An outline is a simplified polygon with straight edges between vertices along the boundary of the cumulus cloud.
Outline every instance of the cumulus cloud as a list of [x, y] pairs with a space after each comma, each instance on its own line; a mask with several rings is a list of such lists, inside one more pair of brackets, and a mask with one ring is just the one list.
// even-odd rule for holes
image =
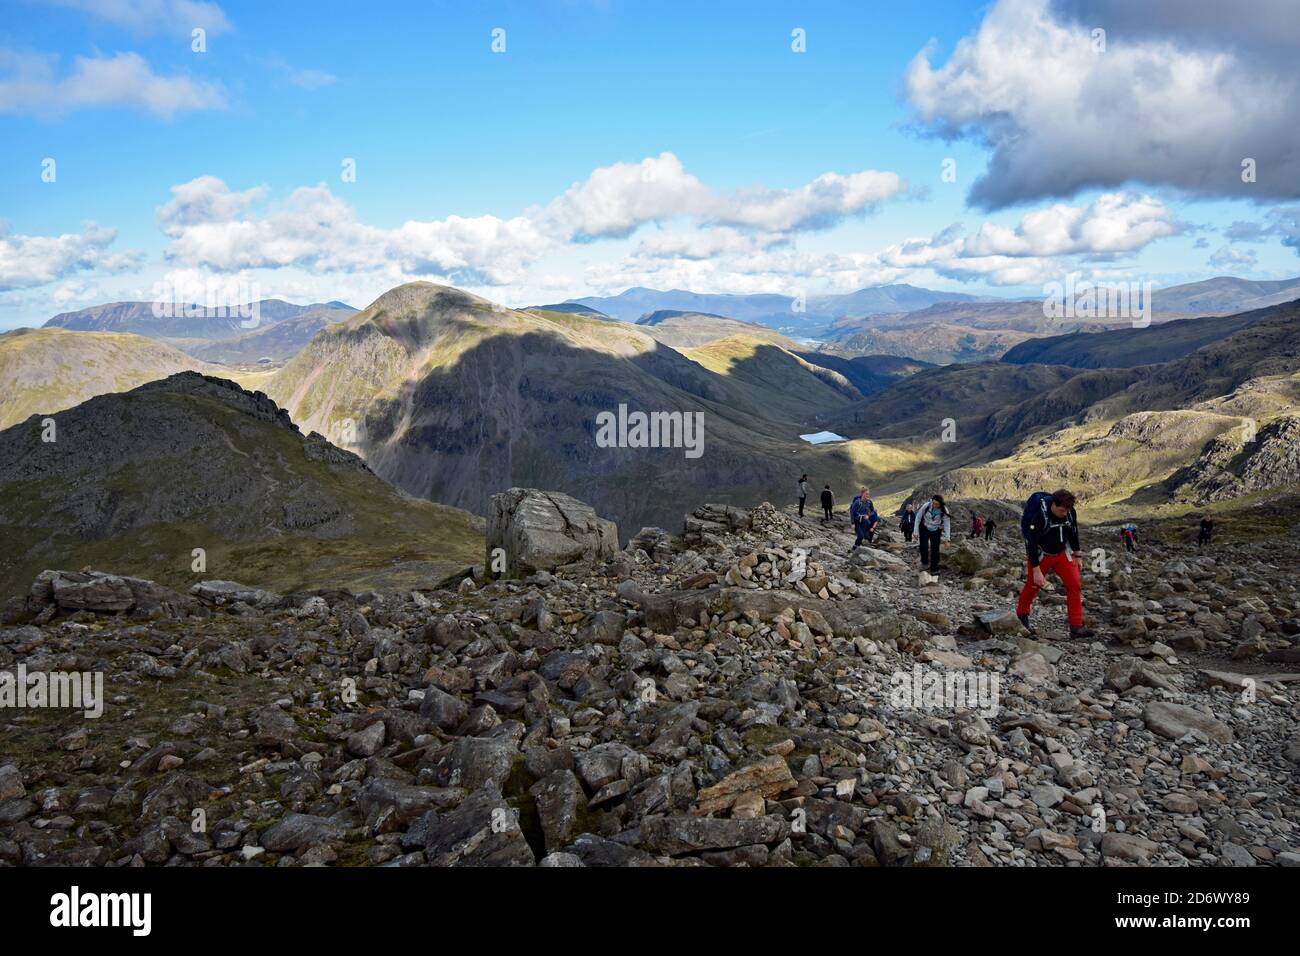
[[967, 282], [980, 279], [995, 285], [1011, 286], [1038, 283], [1062, 270], [1060, 257], [1069, 257], [1073, 264], [1107, 262], [1138, 252], [1157, 239], [1179, 234], [1184, 229], [1170, 209], [1149, 195], [1125, 193], [1103, 194], [1092, 203], [1080, 206], [1057, 205], [1025, 214], [1015, 226], [986, 223], [967, 236], [956, 225], [928, 238], [914, 238], [885, 248], [877, 256], [882, 265], [902, 270], [929, 269], [946, 278]]
[[107, 57], [75, 57], [70, 71], [60, 77], [56, 57], [0, 50], [0, 112], [57, 115], [80, 109], [122, 107], [140, 109], [164, 118], [187, 112], [225, 109], [226, 94], [219, 84], [196, 80], [184, 75], [165, 76], [156, 74], [140, 54], [129, 52]]
[[[1118, 27], [1107, 33], [1105, 52], [1095, 50], [1090, 30], [1107, 24], [1078, 18], [1095, 10], [1116, 12], [1118, 4], [1076, 2], [1066, 13], [1053, 8], [1048, 0], [997, 0], [975, 33], [960, 40], [946, 63], [934, 65], [932, 47], [918, 53], [906, 71], [903, 88], [919, 128], [937, 137], [973, 139], [992, 149], [988, 170], [971, 186], [969, 202], [988, 210], [1045, 197], [1067, 197], [1090, 187], [1115, 188], [1131, 183], [1171, 186], [1197, 194], [1237, 196], [1261, 200], [1300, 195], [1300, 83], [1288, 60], [1244, 55], [1242, 47], [1263, 30], [1225, 31], [1224, 36], [1245, 36], [1234, 51], [1210, 28], [1219, 21], [1250, 19], [1228, 6], [1200, 31], [1126, 33]], [[1242, 161], [1256, 160], [1256, 182], [1242, 182]]]
[[1015, 224], [984, 223], [969, 235], [957, 224], [929, 237], [912, 238], [873, 252], [813, 253], [794, 248], [792, 235], [777, 233], [748, 233], [725, 227], [691, 233], [651, 233], [620, 261], [589, 267], [585, 281], [594, 288], [613, 290], [639, 285], [735, 292], [782, 292], [822, 285], [839, 291], [898, 281], [922, 269], [962, 282], [981, 280], [994, 285], [1012, 286], [1034, 284], [1085, 264], [1109, 263], [1138, 252], [1156, 240], [1183, 232], [1186, 228], [1162, 202], [1144, 193], [1108, 193], [1080, 206], [1059, 204], [1027, 213]]
[[776, 231], [798, 231], [831, 227], [846, 218], [866, 212], [902, 192], [903, 184], [899, 176], [893, 172], [864, 171], [846, 176], [833, 173], [822, 174], [811, 182], [795, 189], [783, 190], [756, 188], [741, 190], [730, 196], [717, 198], [713, 203], [715, 211], [702, 217], [722, 224]]
[[159, 226], [170, 239], [166, 252], [168, 259], [181, 265], [200, 266], [219, 271], [297, 267], [333, 272], [352, 272], [380, 269], [391, 263], [411, 275], [435, 275], [452, 281], [476, 284], [498, 284], [513, 281], [548, 247], [548, 241], [528, 219], [505, 220], [490, 216], [471, 218], [454, 216], [431, 222], [409, 221], [391, 230], [360, 223], [353, 208], [323, 184], [295, 189], [285, 202], [259, 214], [250, 208], [265, 195], [260, 187], [236, 193], [216, 177], [203, 177], [172, 188], [173, 198], [157, 211]]
[[157, 210], [156, 220], [164, 234], [174, 237], [180, 236], [188, 226], [204, 223], [229, 221], [241, 215], [254, 203], [265, 197], [267, 191], [264, 185], [240, 192], [234, 192], [219, 178], [212, 176], [201, 176], [189, 182], [170, 187], [174, 198]]
[[711, 198], [709, 191], [697, 178], [686, 172], [680, 160], [671, 153], [666, 152], [657, 157], [649, 157], [638, 163], [618, 163], [594, 170], [585, 181], [573, 185], [545, 208], [544, 217], [554, 229], [578, 239], [625, 237], [642, 224], [689, 214]]
[[756, 186], [725, 194], [711, 189], [685, 170], [677, 156], [668, 151], [637, 163], [618, 163], [599, 169], [547, 205], [542, 216], [552, 230], [579, 240], [626, 237], [645, 223], [685, 218], [709, 225], [780, 232], [828, 228], [849, 217], [863, 214], [902, 192], [905, 185], [895, 173], [869, 170], [847, 175], [829, 172], [793, 190]]
[[189, 35], [194, 28], [202, 28], [211, 36], [232, 30], [231, 22], [218, 4], [197, 0], [48, 0], [51, 4], [84, 12], [140, 35], [163, 33]]
[[85, 221], [81, 233], [69, 233], [56, 236], [37, 236], [14, 234], [7, 223], [0, 222], [0, 291], [30, 288], [58, 280], [81, 271], [94, 270], [111, 273], [124, 271], [137, 267], [142, 255], [136, 252], [111, 252], [107, 250], [116, 237], [116, 230], [100, 228], [94, 221]]
[[626, 237], [646, 225], [684, 219], [704, 227], [689, 231], [662, 231], [643, 239], [642, 255], [649, 260], [673, 257], [701, 259], [718, 255], [755, 255], [789, 242], [793, 232], [823, 227], [863, 212], [900, 191], [902, 181], [888, 173], [827, 174], [791, 191], [760, 188], [729, 193], [714, 192], [686, 171], [675, 155], [665, 153], [636, 163], [618, 163], [598, 169], [544, 206], [514, 218], [450, 216], [436, 221], [410, 220], [392, 229], [368, 225], [325, 184], [297, 189], [282, 203], [265, 210], [255, 209], [267, 196], [260, 186], [237, 192], [217, 177], [206, 176], [172, 187], [172, 199], [157, 211], [158, 226], [169, 238], [167, 258], [180, 266], [200, 266], [220, 271], [294, 267], [343, 272], [373, 270], [392, 264], [405, 274], [441, 278], [468, 285], [510, 285], [522, 281], [529, 267], [546, 255], [569, 244]]

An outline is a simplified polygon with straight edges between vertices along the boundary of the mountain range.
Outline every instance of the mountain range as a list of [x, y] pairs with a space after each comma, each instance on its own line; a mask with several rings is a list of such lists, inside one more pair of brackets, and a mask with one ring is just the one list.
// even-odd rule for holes
[[[840, 502], [866, 481], [884, 503], [937, 488], [959, 497], [1013, 501], [1047, 484], [1071, 482], [1096, 518], [1248, 500], [1296, 481], [1294, 406], [1298, 394], [1296, 340], [1300, 303], [1275, 305], [1231, 316], [1172, 319], [1157, 325], [1026, 339], [1002, 360], [940, 366], [906, 357], [807, 348], [763, 324], [684, 310], [658, 310], [632, 324], [574, 311], [513, 310], [459, 290], [425, 282], [391, 289], [365, 309], [324, 326], [279, 369], [236, 369], [228, 376], [263, 392], [298, 425], [361, 457], [372, 474], [407, 495], [483, 515], [492, 494], [513, 486], [562, 488], [617, 520], [626, 536], [643, 526], [672, 526], [682, 500], [746, 501], [789, 498], [797, 475], [807, 472], [817, 486], [830, 482]], [[194, 361], [159, 342], [129, 334], [42, 329], [11, 333], [0, 340], [0, 365], [11, 388], [5, 415], [26, 433], [37, 427], [29, 415], [77, 412], [96, 391], [126, 392], [134, 403], [163, 400], [149, 389], [131, 391], [140, 378], [172, 378]], [[695, 458], [684, 448], [598, 443], [597, 421], [626, 411], [701, 417], [704, 450]], [[844, 442], [811, 447], [797, 436], [825, 429], [846, 437]], [[108, 479], [85, 473], [76, 479], [100, 488]], [[111, 517], [115, 497], [98, 498]], [[70, 374], [84, 365], [96, 375]]]

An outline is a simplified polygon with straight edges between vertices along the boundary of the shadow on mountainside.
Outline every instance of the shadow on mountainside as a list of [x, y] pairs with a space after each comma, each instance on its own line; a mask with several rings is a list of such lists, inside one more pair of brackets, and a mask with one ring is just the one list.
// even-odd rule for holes
[[[405, 384], [395, 398], [372, 402], [361, 425], [357, 448], [377, 473], [410, 494], [484, 514], [491, 496], [514, 485], [554, 489], [575, 495], [618, 523], [624, 540], [645, 524], [676, 528], [684, 511], [704, 500], [740, 504], [793, 498], [796, 479], [805, 470], [820, 483], [831, 482], [842, 496], [855, 478], [849, 456], [835, 449], [810, 446], [797, 437], [805, 423], [790, 416], [788, 403], [774, 402], [784, 413], [768, 412], [753, 384], [770, 357], [761, 352], [735, 361], [727, 376], [710, 372], [664, 345], [629, 357], [578, 348], [551, 334], [531, 333], [518, 336], [491, 336], [465, 351], [455, 362]], [[703, 416], [703, 445], [699, 457], [687, 457], [685, 447], [600, 447], [597, 443], [597, 415], [617, 412], [621, 404], [631, 412], [671, 412]]]

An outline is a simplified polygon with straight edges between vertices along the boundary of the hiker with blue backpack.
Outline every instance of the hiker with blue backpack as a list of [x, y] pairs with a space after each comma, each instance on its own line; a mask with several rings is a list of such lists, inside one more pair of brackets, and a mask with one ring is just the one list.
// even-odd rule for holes
[[1019, 596], [1016, 612], [1020, 621], [1030, 633], [1036, 633], [1028, 618], [1039, 589], [1046, 583], [1046, 573], [1055, 573], [1065, 587], [1070, 636], [1074, 638], [1091, 638], [1095, 632], [1083, 626], [1083, 619], [1080, 566], [1075, 554], [1080, 552], [1075, 496], [1067, 490], [1061, 489], [1054, 492], [1036, 492], [1026, 502], [1021, 521], [1021, 530], [1026, 543], [1027, 580]]
[[849, 511], [849, 517], [855, 531], [856, 539], [851, 551], [855, 550], [865, 540], [874, 543], [875, 527], [879, 520], [879, 516], [867, 488], [863, 487], [859, 495], [852, 500]]

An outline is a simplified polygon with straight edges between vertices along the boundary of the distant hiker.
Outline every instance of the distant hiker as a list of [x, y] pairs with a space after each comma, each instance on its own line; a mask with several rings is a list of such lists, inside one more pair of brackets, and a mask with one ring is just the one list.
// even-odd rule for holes
[[971, 540], [979, 537], [983, 531], [984, 519], [979, 515], [972, 516], [972, 525], [970, 535]]
[[900, 524], [900, 530], [901, 530], [907, 543], [912, 542], [916, 516], [914, 505], [910, 502], [906, 502], [899, 512]]
[[1035, 630], [1028, 620], [1033, 602], [1039, 590], [1045, 583], [1045, 574], [1054, 572], [1065, 586], [1070, 637], [1087, 639], [1095, 634], [1093, 630], [1083, 627], [1080, 563], [1070, 553], [1080, 551], [1075, 496], [1066, 489], [1051, 492], [1036, 492], [1026, 502], [1021, 521], [1021, 531], [1025, 539], [1028, 571], [1026, 582], [1019, 596], [1016, 612], [1021, 622], [1032, 634]]
[[821, 494], [821, 503], [824, 513], [823, 523], [833, 520], [833, 516], [832, 511], [834, 503], [834, 498], [829, 484], [826, 484]]
[[1203, 515], [1199, 527], [1199, 532], [1197, 542], [1199, 551], [1205, 544], [1210, 544], [1214, 526], [1213, 520], [1207, 515]]
[[918, 535], [921, 566], [932, 574], [937, 574], [939, 570], [940, 543], [950, 541], [951, 526], [949, 513], [942, 495], [935, 495], [916, 514], [914, 528]]
[[993, 518], [989, 518], [985, 523], [984, 530], [984, 537], [986, 541], [992, 540], [994, 532], [996, 526], [996, 522]]
[[1131, 553], [1135, 551], [1135, 539], [1137, 528], [1135, 524], [1130, 523], [1122, 526], [1120, 530], [1122, 541], [1127, 552]]
[[807, 474], [803, 474], [799, 480], [798, 485], [798, 513], [800, 517], [804, 516], [804, 510], [805, 504], [809, 491], [809, 486], [807, 480]]
[[856, 539], [851, 551], [856, 549], [864, 539], [870, 540], [874, 538], [874, 532], [875, 524], [879, 519], [868, 489], [863, 487], [859, 495], [852, 500], [849, 511], [849, 517], [855, 531]]

